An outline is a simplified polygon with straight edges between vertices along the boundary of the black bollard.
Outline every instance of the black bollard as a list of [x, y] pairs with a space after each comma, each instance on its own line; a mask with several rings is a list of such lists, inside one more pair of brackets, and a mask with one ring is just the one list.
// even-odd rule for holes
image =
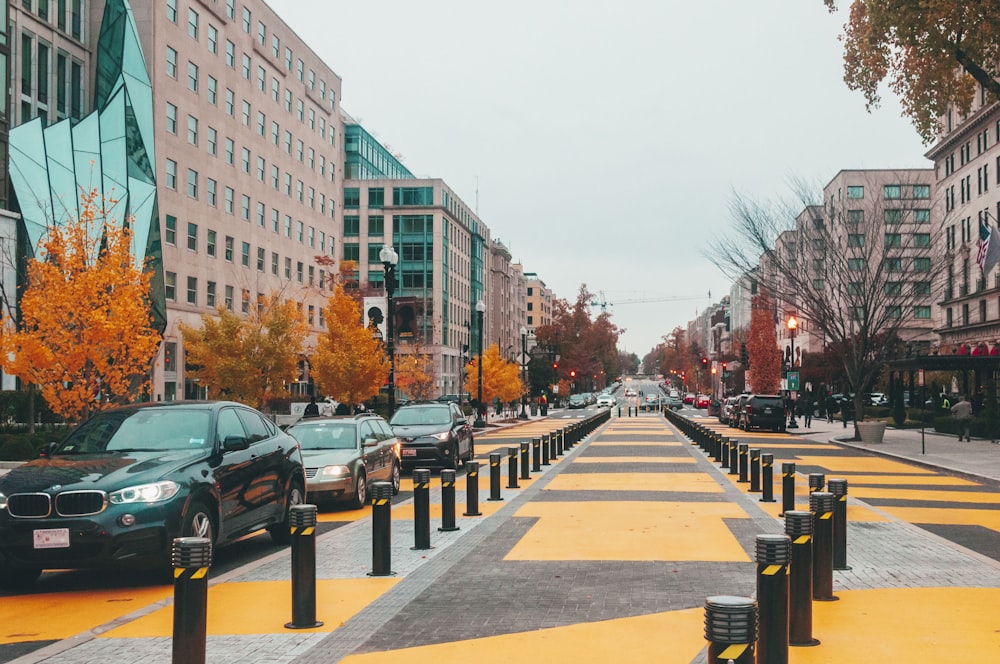
[[784, 516], [784, 514], [795, 509], [795, 483], [796, 467], [795, 463], [782, 462], [782, 510], [779, 516]]
[[822, 473], [810, 473], [808, 476], [809, 493], [820, 492], [824, 491], [825, 483], [825, 475]]
[[387, 576], [395, 574], [391, 571], [391, 508], [392, 486], [391, 482], [373, 482], [370, 486], [372, 499], [373, 557], [372, 571], [369, 576]]
[[567, 450], [564, 439], [563, 430], [559, 429], [554, 435], [557, 443], [556, 447], [556, 451], [559, 456], [561, 456], [565, 454]]
[[832, 493], [816, 491], [810, 494], [810, 511], [813, 515], [814, 559], [813, 572], [813, 599], [817, 601], [834, 601], [840, 598], [833, 596], [833, 515], [835, 500]]
[[550, 461], [554, 462], [557, 458], [557, 447], [556, 434], [551, 432], [548, 436], [549, 446], [549, 455]]
[[740, 443], [738, 447], [739, 463], [739, 476], [738, 483], [748, 483], [748, 444]]
[[773, 496], [773, 453], [763, 453], [761, 457], [762, 498], [760, 502], [776, 502]]
[[459, 530], [456, 524], [456, 501], [455, 488], [456, 471], [452, 469], [443, 469], [440, 474], [441, 480], [442, 525], [437, 529], [442, 532], [449, 532]]
[[212, 543], [210, 539], [198, 537], [174, 538], [172, 543], [171, 556], [174, 578], [172, 664], [204, 664], [206, 660], [207, 606], [207, 582], [208, 570], [212, 562]]
[[490, 494], [489, 501], [502, 501], [500, 482], [501, 471], [500, 467], [501, 461], [501, 455], [498, 451], [489, 454], [490, 472]]
[[431, 473], [430, 469], [414, 469], [412, 474], [413, 484], [414, 530], [414, 543], [413, 550], [424, 550], [431, 549], [430, 538], [430, 501], [429, 497]]
[[755, 644], [757, 640], [757, 604], [754, 599], [746, 597], [724, 596], [713, 596], [706, 599], [704, 613], [705, 637], [708, 642], [708, 664], [754, 664]]
[[756, 493], [761, 491], [760, 482], [760, 463], [761, 449], [754, 448], [749, 450], [750, 460], [750, 487], [749, 491]]
[[830, 493], [835, 497], [835, 504], [833, 522], [833, 570], [848, 570], [852, 569], [847, 563], [847, 505], [848, 479], [831, 479], [827, 482]]
[[808, 511], [787, 510], [784, 515], [785, 531], [791, 541], [791, 559], [789, 585], [790, 606], [789, 611], [789, 644], [795, 646], [816, 646], [820, 642], [812, 637], [813, 553], [813, 514]]
[[530, 479], [529, 454], [530, 442], [520, 442], [520, 456], [521, 472], [520, 479], [526, 480]]
[[541, 441], [541, 465], [546, 466], [550, 465], [550, 439], [549, 434], [543, 434]]
[[532, 472], [541, 472], [541, 438], [532, 438]]
[[518, 479], [518, 448], [510, 447], [508, 449], [508, 479], [507, 488], [519, 488]]
[[757, 645], [757, 664], [788, 664], [789, 614], [789, 586], [790, 538], [783, 534], [763, 534], [756, 536], [757, 581], [756, 598], [758, 602], [759, 633]]
[[467, 506], [463, 516], [479, 516], [482, 514], [479, 510], [479, 496], [478, 489], [479, 463], [474, 461], [467, 461], [465, 465], [466, 469], [466, 473], [467, 495], [466, 500]]
[[731, 439], [728, 437], [723, 437], [720, 447], [720, 467], [724, 469], [729, 469], [730, 465], [729, 450]]
[[739, 459], [738, 450], [739, 444], [736, 439], [731, 439], [729, 450], [729, 475], [737, 475], [739, 471]]
[[292, 621], [283, 625], [289, 629], [306, 629], [322, 626], [324, 622], [316, 620], [316, 540], [317, 506], [310, 504], [300, 504], [289, 507], [289, 520], [291, 539], [291, 567]]

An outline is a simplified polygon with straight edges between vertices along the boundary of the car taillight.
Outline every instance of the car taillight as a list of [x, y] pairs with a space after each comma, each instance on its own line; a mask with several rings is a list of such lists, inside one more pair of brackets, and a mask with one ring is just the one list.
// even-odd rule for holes
[[751, 405], [747, 405], [745, 408], [746, 412], [748, 415], [752, 413], [752, 409], [753, 410]]

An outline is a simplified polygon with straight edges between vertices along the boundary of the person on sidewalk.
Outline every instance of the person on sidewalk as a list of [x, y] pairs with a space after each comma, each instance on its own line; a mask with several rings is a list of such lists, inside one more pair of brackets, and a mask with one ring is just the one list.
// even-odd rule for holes
[[811, 428], [811, 424], [813, 413], [813, 409], [814, 407], [812, 399], [808, 394], [800, 402], [803, 416], [804, 418], [804, 426], [807, 428]]
[[304, 409], [302, 419], [309, 418], [319, 417], [319, 408], [315, 398], [315, 396], [311, 396], [310, 400]]
[[837, 401], [831, 393], [827, 397], [825, 402], [827, 419], [827, 423], [834, 423], [834, 416], [837, 406]]
[[972, 404], [962, 395], [956, 404], [951, 407], [951, 411], [956, 423], [956, 427], [958, 431], [958, 439], [961, 443], [964, 434], [967, 443], [972, 441], [970, 435], [972, 412]]

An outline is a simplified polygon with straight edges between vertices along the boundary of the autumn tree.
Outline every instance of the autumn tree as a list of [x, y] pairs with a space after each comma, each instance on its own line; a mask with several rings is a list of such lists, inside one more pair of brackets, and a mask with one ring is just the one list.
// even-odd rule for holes
[[365, 326], [360, 302], [345, 292], [344, 286], [338, 283], [324, 310], [327, 331], [319, 337], [312, 359], [312, 372], [317, 388], [323, 393], [342, 403], [349, 404], [358, 404], [376, 395], [387, 380], [389, 365], [382, 345]]
[[[887, 78], [890, 89], [899, 96], [904, 110], [925, 142], [932, 142], [939, 128], [939, 121], [953, 106], [961, 117], [968, 114], [977, 93], [977, 84], [990, 92], [993, 100], [1000, 99], [1000, 69], [1000, 5], [996, 1], [940, 0], [852, 0], [848, 19], [841, 39], [844, 44], [844, 79], [850, 89], [863, 92], [869, 110], [880, 103], [879, 87]], [[837, 8], [837, 0], [822, 0], [834, 12]]]
[[287, 395], [287, 384], [295, 380], [299, 361], [303, 352], [309, 329], [297, 304], [291, 301], [282, 301], [276, 293], [264, 298], [243, 317], [220, 305], [215, 314], [202, 314], [201, 329], [179, 323], [184, 342], [186, 373], [207, 388], [214, 397], [235, 400], [263, 410], [269, 400]]
[[51, 225], [36, 258], [28, 261], [26, 283], [21, 296], [19, 322], [6, 317], [1, 338], [3, 370], [37, 386], [53, 411], [70, 422], [78, 422], [105, 408], [132, 402], [149, 394], [149, 371], [161, 339], [151, 317], [150, 286], [151, 272], [145, 271], [131, 252], [133, 230], [107, 215], [94, 190], [81, 197], [81, 217], [61, 225]]
[[395, 362], [396, 366], [395, 385], [405, 394], [415, 400], [429, 400], [435, 397], [436, 391], [432, 356], [423, 352], [411, 352], [404, 354], [398, 355]]
[[[498, 398], [501, 403], [506, 403], [519, 399], [523, 393], [525, 388], [520, 377], [520, 369], [515, 363], [503, 358], [497, 344], [493, 344], [484, 351], [482, 358], [482, 373], [483, 381], [482, 400], [484, 405]], [[466, 379], [464, 387], [469, 394], [478, 395], [479, 357], [473, 357], [468, 365]]]
[[766, 291], [762, 289], [753, 297], [751, 307], [751, 321], [747, 339], [747, 349], [750, 362], [749, 375], [750, 388], [753, 392], [763, 394], [775, 394], [779, 390], [781, 375], [781, 357], [778, 349], [774, 317], [774, 303], [768, 295]]

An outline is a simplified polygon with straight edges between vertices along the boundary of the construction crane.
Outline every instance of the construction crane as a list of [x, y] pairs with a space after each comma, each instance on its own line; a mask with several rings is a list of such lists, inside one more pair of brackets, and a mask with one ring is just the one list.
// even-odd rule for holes
[[[672, 296], [649, 298], [643, 298], [620, 300], [616, 302], [608, 302], [605, 295], [604, 291], [599, 291], [599, 300], [592, 300], [589, 306], [600, 306], [602, 313], [606, 312], [609, 306], [613, 307], [618, 305], [671, 302], [680, 301], [687, 301], [704, 299], [705, 296]], [[710, 300], [710, 293], [708, 296]]]

